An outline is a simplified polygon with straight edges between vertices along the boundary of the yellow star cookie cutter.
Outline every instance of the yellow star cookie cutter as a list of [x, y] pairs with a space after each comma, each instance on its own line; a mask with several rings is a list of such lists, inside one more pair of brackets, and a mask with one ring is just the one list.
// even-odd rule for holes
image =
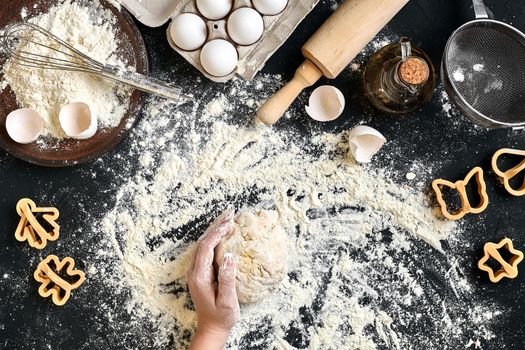
[[[479, 269], [488, 273], [490, 281], [496, 283], [500, 281], [504, 277], [512, 279], [518, 276], [518, 264], [524, 259], [524, 254], [520, 251], [514, 248], [512, 242], [509, 238], [505, 238], [498, 243], [488, 242], [484, 244], [484, 256], [479, 260], [478, 265]], [[509, 262], [505, 261], [498, 250], [504, 247], [513, 255]], [[485, 263], [491, 258], [495, 259], [501, 266], [500, 270], [495, 271]]]
[[[27, 241], [30, 246], [38, 249], [42, 249], [46, 246], [48, 241], [54, 241], [58, 239], [60, 227], [56, 222], [59, 216], [59, 211], [53, 207], [37, 207], [32, 199], [24, 198], [18, 201], [16, 209], [21, 218], [15, 232], [15, 238], [21, 242]], [[42, 217], [52, 228], [52, 230], [48, 232], [38, 221], [35, 216], [35, 213], [43, 213]]]
[[[66, 257], [61, 261], [56, 255], [50, 255], [40, 262], [34, 273], [35, 280], [41, 284], [38, 290], [39, 294], [44, 298], [51, 296], [53, 303], [59, 306], [64, 305], [70, 297], [72, 290], [78, 288], [85, 280], [85, 276], [84, 272], [74, 269], [75, 261], [70, 257]], [[62, 276], [67, 276], [73, 278], [77, 278], [75, 282], [71, 283], [65, 280]]]
[[[498, 176], [502, 178], [505, 189], [511, 194], [515, 196], [521, 196], [525, 195], [525, 178], [523, 183], [519, 189], [513, 189], [510, 184], [510, 180], [516, 176], [525, 169], [525, 150], [520, 150], [505, 148], [499, 150], [493, 155], [492, 160], [492, 167], [494, 171]], [[499, 168], [497, 164], [499, 157], [504, 154], [519, 155], [524, 156], [524, 159], [516, 166], [505, 171], [503, 171]]]
[[[486, 190], [486, 184], [483, 175], [483, 169], [479, 167], [474, 167], [467, 175], [464, 180], [460, 180], [454, 183], [443, 179], [437, 179], [433, 181], [432, 186], [433, 190], [435, 191], [437, 200], [441, 208], [442, 215], [449, 220], [458, 220], [468, 213], [478, 214], [484, 211], [487, 207], [489, 203], [489, 199]], [[450, 213], [447, 208], [447, 205], [443, 198], [442, 190], [440, 189], [444, 186], [457, 190], [459, 194], [461, 202], [461, 208], [455, 213]], [[476, 207], [472, 207], [466, 191], [466, 186], [473, 177], [475, 177], [478, 185], [478, 191], [480, 198], [480, 202]]]

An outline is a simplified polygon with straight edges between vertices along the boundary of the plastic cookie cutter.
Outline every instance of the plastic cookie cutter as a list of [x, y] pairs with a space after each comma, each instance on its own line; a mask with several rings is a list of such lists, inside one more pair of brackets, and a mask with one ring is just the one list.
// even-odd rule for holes
[[[27, 241], [30, 246], [38, 249], [42, 249], [47, 245], [47, 241], [54, 241], [58, 239], [60, 227], [56, 222], [56, 220], [59, 216], [59, 212], [56, 208], [50, 207], [37, 207], [36, 205], [31, 199], [23, 198], [18, 201], [16, 209], [21, 218], [15, 233], [15, 238], [21, 242]], [[42, 217], [51, 227], [50, 231], [43, 227], [41, 223], [36, 219], [35, 214], [38, 213], [43, 214]]]
[[[509, 193], [515, 196], [521, 196], [525, 195], [525, 178], [519, 190], [512, 188], [510, 184], [510, 180], [516, 176], [525, 169], [525, 151], [513, 149], [504, 148], [499, 150], [493, 155], [492, 160], [492, 167], [495, 173], [500, 177], [501, 177], [505, 188]], [[504, 154], [507, 154], [523, 156], [524, 158], [518, 165], [505, 171], [500, 170], [497, 164], [499, 157]]]
[[[51, 296], [54, 304], [61, 306], [65, 304], [70, 297], [72, 290], [78, 288], [85, 280], [85, 275], [82, 271], [74, 269], [75, 261], [69, 257], [64, 258], [62, 261], [55, 255], [50, 255], [40, 262], [34, 273], [35, 280], [41, 284], [38, 290], [39, 294], [44, 298]], [[76, 280], [72, 283], [65, 279], [66, 277], [71, 280]]]
[[[488, 273], [491, 282], [495, 283], [499, 282], [502, 278], [506, 277], [510, 279], [517, 277], [518, 273], [518, 264], [523, 260], [524, 256], [521, 251], [514, 249], [512, 241], [508, 238], [505, 238], [498, 243], [487, 242], [484, 246], [484, 256], [479, 260], [478, 265], [479, 269]], [[513, 255], [509, 262], [505, 261], [498, 250], [504, 247]], [[491, 258], [495, 259], [501, 266], [500, 270], [495, 271], [485, 263]]]
[[[436, 194], [437, 200], [441, 208], [442, 215], [449, 220], [458, 220], [468, 213], [477, 214], [481, 213], [487, 208], [489, 201], [488, 195], [486, 191], [486, 185], [483, 174], [483, 169], [479, 167], [474, 167], [467, 175], [464, 180], [460, 180], [454, 183], [443, 179], [437, 179], [433, 181], [432, 186]], [[447, 208], [446, 202], [444, 201], [441, 188], [444, 186], [457, 190], [459, 194], [461, 202], [461, 208], [455, 213], [450, 213]], [[480, 198], [480, 202], [476, 207], [472, 207], [466, 191], [466, 186], [473, 177], [475, 177], [478, 185], [478, 191]]]

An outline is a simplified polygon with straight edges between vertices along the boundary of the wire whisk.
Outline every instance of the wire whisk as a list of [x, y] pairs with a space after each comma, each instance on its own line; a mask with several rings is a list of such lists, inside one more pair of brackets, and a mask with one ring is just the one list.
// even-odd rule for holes
[[[167, 85], [166, 83], [154, 78], [119, 67], [102, 63], [90, 57], [40, 26], [25, 21], [8, 26], [0, 36], [0, 52], [6, 54], [19, 65], [32, 68], [60, 70], [79, 72], [95, 75], [117, 82], [122, 83], [142, 91], [159, 95], [165, 98], [181, 102], [182, 93], [181, 89]], [[31, 47], [35, 48], [35, 52], [31, 52]], [[46, 52], [45, 54], [36, 52]]]

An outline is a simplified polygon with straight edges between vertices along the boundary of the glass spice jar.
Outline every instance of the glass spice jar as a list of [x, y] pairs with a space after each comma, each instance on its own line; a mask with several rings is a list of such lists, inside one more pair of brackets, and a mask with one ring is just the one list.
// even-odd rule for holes
[[397, 43], [392, 43], [375, 52], [364, 70], [364, 81], [365, 93], [372, 104], [381, 111], [391, 114], [403, 115], [416, 111], [431, 98], [435, 87], [435, 71], [431, 61], [425, 53], [412, 45], [407, 38], [403, 38]]

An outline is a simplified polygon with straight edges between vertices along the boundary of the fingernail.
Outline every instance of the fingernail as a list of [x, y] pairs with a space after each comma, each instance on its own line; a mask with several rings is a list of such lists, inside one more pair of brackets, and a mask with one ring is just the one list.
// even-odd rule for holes
[[225, 253], [223, 259], [222, 267], [221, 268], [222, 270], [226, 270], [232, 268], [234, 264], [234, 257], [232, 253]]
[[228, 205], [228, 206], [223, 213], [223, 217], [225, 218], [229, 218], [227, 219], [230, 220], [233, 218], [235, 211], [232, 205]]

